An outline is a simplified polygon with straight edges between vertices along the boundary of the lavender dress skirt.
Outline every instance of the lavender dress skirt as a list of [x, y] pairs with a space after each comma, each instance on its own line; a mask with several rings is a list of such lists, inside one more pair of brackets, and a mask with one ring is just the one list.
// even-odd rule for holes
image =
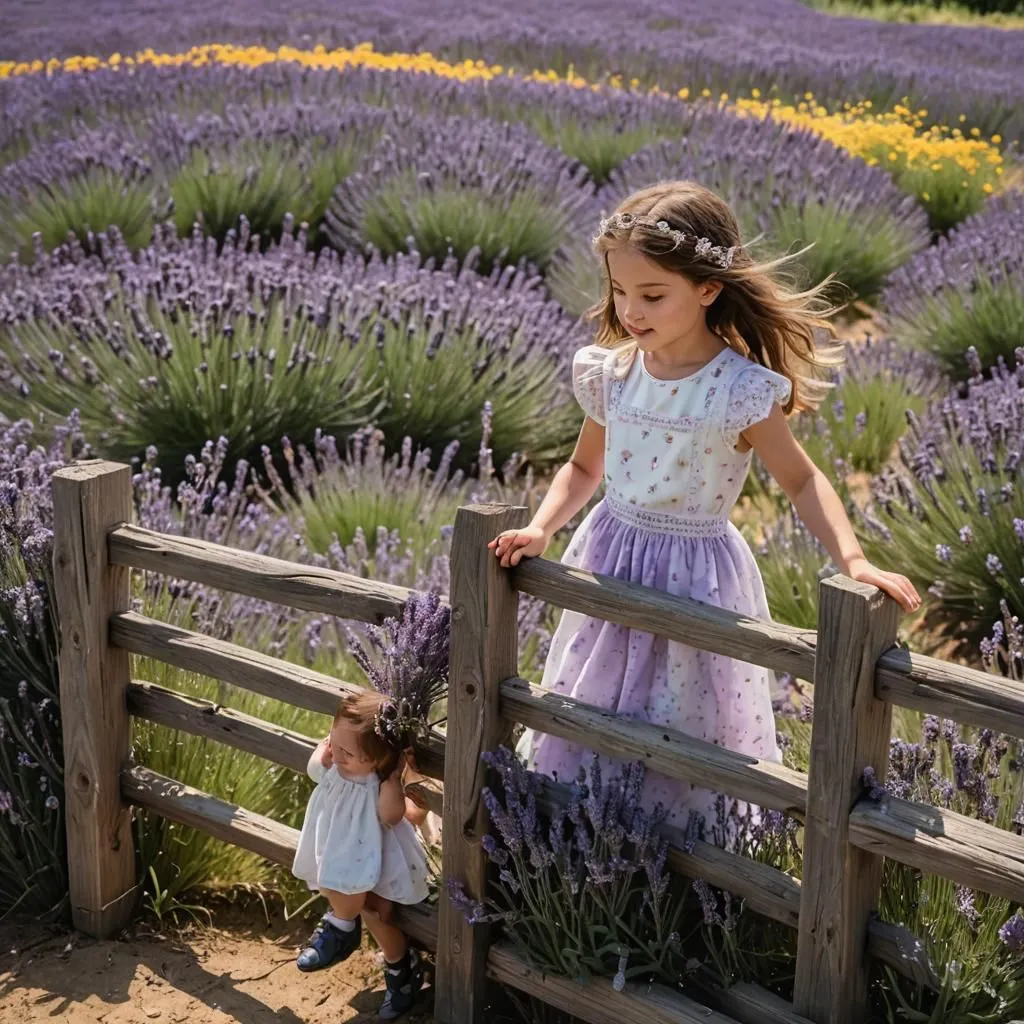
[[[683, 732], [689, 735], [763, 760], [780, 761], [772, 705], [776, 676], [768, 670], [578, 613], [565, 611], [553, 639], [541, 685], [599, 708]], [[763, 582], [749, 547], [731, 523], [719, 536], [697, 537], [648, 530], [616, 518], [604, 500], [589, 515], [573, 538], [563, 563], [762, 619], [769, 618]], [[709, 840], [723, 803], [714, 793], [693, 784], [648, 771], [643, 798], [649, 808], [660, 802], [668, 811], [667, 823], [682, 828], [689, 826], [692, 812], [700, 814]], [[517, 747], [531, 768], [568, 783], [594, 756], [579, 745], [528, 729]], [[616, 763], [602, 757], [603, 770], [614, 770]]]

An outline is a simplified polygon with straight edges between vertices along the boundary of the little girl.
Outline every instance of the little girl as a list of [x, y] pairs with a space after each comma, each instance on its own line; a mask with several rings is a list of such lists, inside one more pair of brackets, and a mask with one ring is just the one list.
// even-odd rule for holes
[[361, 916], [384, 954], [387, 994], [378, 1016], [393, 1019], [410, 1009], [423, 983], [423, 967], [401, 931], [389, 922], [392, 902], [415, 905], [427, 896], [427, 864], [413, 825], [405, 819], [406, 803], [401, 777], [404, 757], [401, 741], [381, 714], [386, 698], [372, 690], [343, 698], [328, 737], [317, 746], [306, 769], [317, 785], [309, 801], [293, 865], [293, 873], [327, 898], [330, 907], [296, 960], [300, 971], [316, 971], [347, 959], [361, 944]]
[[[842, 573], [885, 590], [908, 612], [919, 607], [919, 597], [907, 578], [878, 569], [866, 560], [837, 493], [792, 435], [786, 416], [815, 407], [827, 388], [810, 374], [837, 361], [835, 349], [816, 349], [815, 331], [831, 331], [820, 288], [800, 293], [787, 290], [773, 273], [783, 261], [758, 266], [743, 248], [736, 219], [721, 198], [691, 182], [670, 182], [636, 192], [602, 223], [594, 245], [604, 265], [605, 296], [589, 314], [598, 324], [596, 344], [577, 352], [573, 365], [574, 392], [586, 416], [571, 462], [561, 468], [529, 527], [504, 532], [489, 544], [503, 567], [544, 553], [554, 533], [586, 505], [604, 478], [605, 495], [574, 534], [563, 563], [764, 619], [769, 615], [763, 583], [750, 549], [729, 520], [755, 450]], [[772, 709], [772, 675], [768, 670], [573, 612], [565, 612], [553, 639], [542, 685], [592, 705], [659, 725], [765, 760], [780, 760]], [[683, 782], [648, 772], [644, 802], [664, 804], [670, 823], [684, 828], [695, 811], [709, 830], [715, 825], [715, 796]], [[577, 744], [528, 731], [519, 745], [531, 768], [569, 782], [589, 755]]]

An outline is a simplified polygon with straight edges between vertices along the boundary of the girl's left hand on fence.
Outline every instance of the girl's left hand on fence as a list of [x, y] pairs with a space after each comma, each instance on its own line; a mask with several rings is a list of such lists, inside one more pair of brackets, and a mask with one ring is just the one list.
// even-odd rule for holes
[[916, 589], [909, 579], [902, 575], [879, 569], [865, 560], [861, 560], [847, 568], [847, 574], [856, 581], [873, 585], [886, 593], [899, 603], [903, 610], [909, 613], [916, 612], [921, 606], [921, 599]]

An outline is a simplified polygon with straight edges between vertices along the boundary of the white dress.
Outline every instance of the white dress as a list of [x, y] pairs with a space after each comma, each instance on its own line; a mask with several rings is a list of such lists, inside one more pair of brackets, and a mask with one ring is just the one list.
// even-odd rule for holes
[[378, 808], [380, 780], [374, 772], [360, 778], [346, 778], [335, 768], [324, 767], [315, 753], [307, 764], [307, 772], [317, 784], [309, 800], [292, 868], [293, 874], [314, 890], [326, 889], [348, 894], [371, 892], [399, 904], [416, 904], [428, 895], [428, 872], [424, 852], [414, 826], [404, 818], [394, 827], [385, 826], [379, 821]]
[[[690, 377], [664, 381], [649, 374], [640, 355], [621, 373], [615, 352], [591, 346], [577, 352], [573, 368], [575, 395], [586, 414], [605, 427], [605, 497], [584, 520], [569, 545], [563, 563], [762, 619], [770, 617], [762, 580], [750, 549], [728, 517], [743, 487], [752, 456], [736, 449], [742, 431], [765, 418], [790, 396], [790, 381], [728, 348]], [[759, 667], [574, 612], [565, 612], [551, 644], [541, 685], [591, 705], [652, 724], [671, 727], [696, 738], [760, 759], [780, 761], [772, 709], [773, 673]], [[685, 828], [693, 811], [700, 814], [708, 831], [718, 826], [716, 794], [649, 771], [644, 786], [645, 804], [663, 803], [670, 823]], [[527, 730], [518, 748], [531, 768], [569, 783], [590, 760], [589, 752], [573, 742]]]

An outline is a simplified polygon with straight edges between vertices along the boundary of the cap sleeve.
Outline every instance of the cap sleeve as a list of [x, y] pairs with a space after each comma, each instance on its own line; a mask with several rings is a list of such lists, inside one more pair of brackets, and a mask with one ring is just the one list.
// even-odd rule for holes
[[605, 401], [605, 369], [609, 354], [608, 350], [595, 346], [588, 346], [575, 352], [572, 368], [573, 388], [576, 399], [586, 415], [602, 426], [606, 426]]
[[742, 432], [751, 426], [767, 418], [775, 404], [784, 405], [789, 399], [792, 387], [789, 379], [758, 364], [752, 363], [737, 375], [731, 386], [723, 431], [724, 437], [730, 447], [735, 447]]

